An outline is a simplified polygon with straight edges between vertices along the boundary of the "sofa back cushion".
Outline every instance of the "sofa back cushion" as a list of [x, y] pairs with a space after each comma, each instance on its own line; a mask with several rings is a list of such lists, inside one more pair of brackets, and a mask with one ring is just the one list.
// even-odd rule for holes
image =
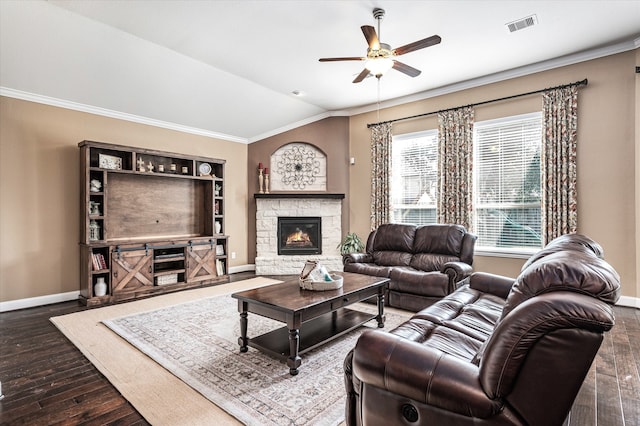
[[414, 225], [402, 224], [382, 224], [377, 228], [372, 248], [373, 252], [380, 251], [393, 251], [411, 253], [413, 245], [416, 228]]
[[604, 252], [602, 248], [598, 243], [586, 236], [579, 234], [566, 234], [556, 238], [547, 244], [544, 248], [533, 255], [526, 261], [521, 270], [523, 271], [535, 262], [551, 254], [561, 251], [568, 250], [579, 251], [585, 253], [594, 255], [600, 259], [604, 259]]
[[579, 250], [566, 250], [546, 255], [531, 264], [519, 274], [508, 296], [502, 315], [501, 320], [505, 318], [512, 310], [525, 301], [541, 294], [557, 291], [568, 291], [585, 294], [601, 300], [607, 303], [613, 304], [620, 298], [620, 278], [616, 271], [605, 261], [593, 253]]
[[375, 264], [382, 266], [408, 266], [411, 260], [411, 250], [416, 228], [414, 225], [402, 224], [381, 224], [374, 232], [371, 244], [371, 252]]
[[454, 256], [459, 258], [462, 248], [464, 237], [466, 233], [466, 229], [462, 225], [440, 224], [433, 224], [418, 227], [415, 232], [415, 236], [412, 249], [413, 253], [427, 253]]

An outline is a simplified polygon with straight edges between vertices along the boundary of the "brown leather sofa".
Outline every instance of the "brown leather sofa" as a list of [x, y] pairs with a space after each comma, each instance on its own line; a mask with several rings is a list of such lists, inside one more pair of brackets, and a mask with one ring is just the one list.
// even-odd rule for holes
[[391, 278], [385, 298], [386, 305], [416, 312], [432, 304], [455, 290], [458, 283], [471, 275], [476, 236], [467, 232], [463, 226], [444, 224], [417, 226], [405, 224], [383, 224], [369, 234], [366, 246], [366, 252], [352, 254], [344, 256], [344, 271]]
[[374, 330], [364, 332], [345, 360], [345, 381], [347, 392], [346, 425], [561, 425], [566, 417], [607, 331], [614, 326], [613, 305], [620, 296], [619, 275], [604, 259], [601, 247], [589, 238], [579, 235], [565, 235], [554, 240], [527, 261], [516, 279], [478, 272], [472, 274], [467, 284], [435, 304], [421, 311], [392, 331]]

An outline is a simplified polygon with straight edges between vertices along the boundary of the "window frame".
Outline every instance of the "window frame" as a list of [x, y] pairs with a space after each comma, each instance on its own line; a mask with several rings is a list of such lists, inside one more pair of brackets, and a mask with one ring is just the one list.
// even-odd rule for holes
[[[540, 119], [540, 150], [542, 150], [542, 111], [538, 111], [529, 113], [519, 114], [475, 122], [473, 132], [473, 153], [474, 157], [473, 162], [474, 167], [473, 180], [473, 214], [474, 226], [477, 226], [477, 221], [478, 205], [485, 207], [490, 206], [492, 203], [479, 203], [478, 188], [479, 190], [479, 173], [475, 172], [479, 170], [478, 155], [479, 144], [477, 140], [477, 134], [478, 126], [489, 126], [521, 120], [526, 120], [535, 118]], [[540, 247], [532, 247], [528, 248], [520, 247], [506, 247], [502, 248], [498, 247], [484, 246], [476, 245], [475, 249], [475, 253], [479, 255], [498, 257], [521, 258], [528, 258], [542, 248], [542, 243]], [[542, 216], [542, 200], [538, 203], [529, 203], [540, 208], [540, 213]], [[513, 207], [521, 207], [524, 203], [513, 203]], [[508, 207], [507, 203], [498, 203], [502, 207]], [[541, 191], [543, 190], [541, 181]], [[540, 226], [545, 226], [542, 222]]]

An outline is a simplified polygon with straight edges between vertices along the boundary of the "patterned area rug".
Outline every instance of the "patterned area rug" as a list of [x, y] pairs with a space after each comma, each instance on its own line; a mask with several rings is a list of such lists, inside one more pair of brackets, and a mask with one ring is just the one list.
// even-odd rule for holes
[[[237, 339], [240, 334], [237, 301], [229, 296], [220, 296], [172, 306], [156, 310], [103, 321], [108, 327], [208, 399], [247, 425], [335, 425], [344, 420], [345, 395], [342, 362], [362, 331], [368, 328], [377, 328], [374, 320], [344, 336], [302, 355], [302, 363], [298, 376], [291, 376], [285, 363], [251, 348], [247, 353], [240, 353]], [[249, 338], [282, 326], [283, 324], [249, 313]], [[385, 330], [389, 330], [404, 321], [409, 316], [386, 312]], [[357, 304], [356, 309], [375, 313], [375, 305]]]

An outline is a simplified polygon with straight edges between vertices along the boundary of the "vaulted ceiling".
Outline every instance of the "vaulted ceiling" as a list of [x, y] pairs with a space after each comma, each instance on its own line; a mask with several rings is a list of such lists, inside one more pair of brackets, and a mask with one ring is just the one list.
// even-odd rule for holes
[[[241, 142], [250, 142], [330, 115], [348, 115], [373, 109], [379, 98], [383, 105], [391, 105], [640, 47], [640, 0], [567, 1], [473, 1], [469, 0], [423, 1], [369, 0], [363, 1], [225, 0], [48, 0], [25, 1], [1, 0], [0, 5], [0, 94], [39, 101]], [[405, 54], [399, 59], [423, 72], [414, 79], [392, 69], [379, 80], [370, 77], [357, 84], [351, 82], [363, 69], [362, 61], [320, 63], [319, 57], [365, 56], [367, 44], [360, 28], [364, 25], [378, 26], [371, 12], [376, 6], [386, 11], [379, 33], [381, 41], [396, 47], [437, 34], [443, 39], [440, 44]], [[511, 33], [505, 24], [535, 15], [536, 25]]]

